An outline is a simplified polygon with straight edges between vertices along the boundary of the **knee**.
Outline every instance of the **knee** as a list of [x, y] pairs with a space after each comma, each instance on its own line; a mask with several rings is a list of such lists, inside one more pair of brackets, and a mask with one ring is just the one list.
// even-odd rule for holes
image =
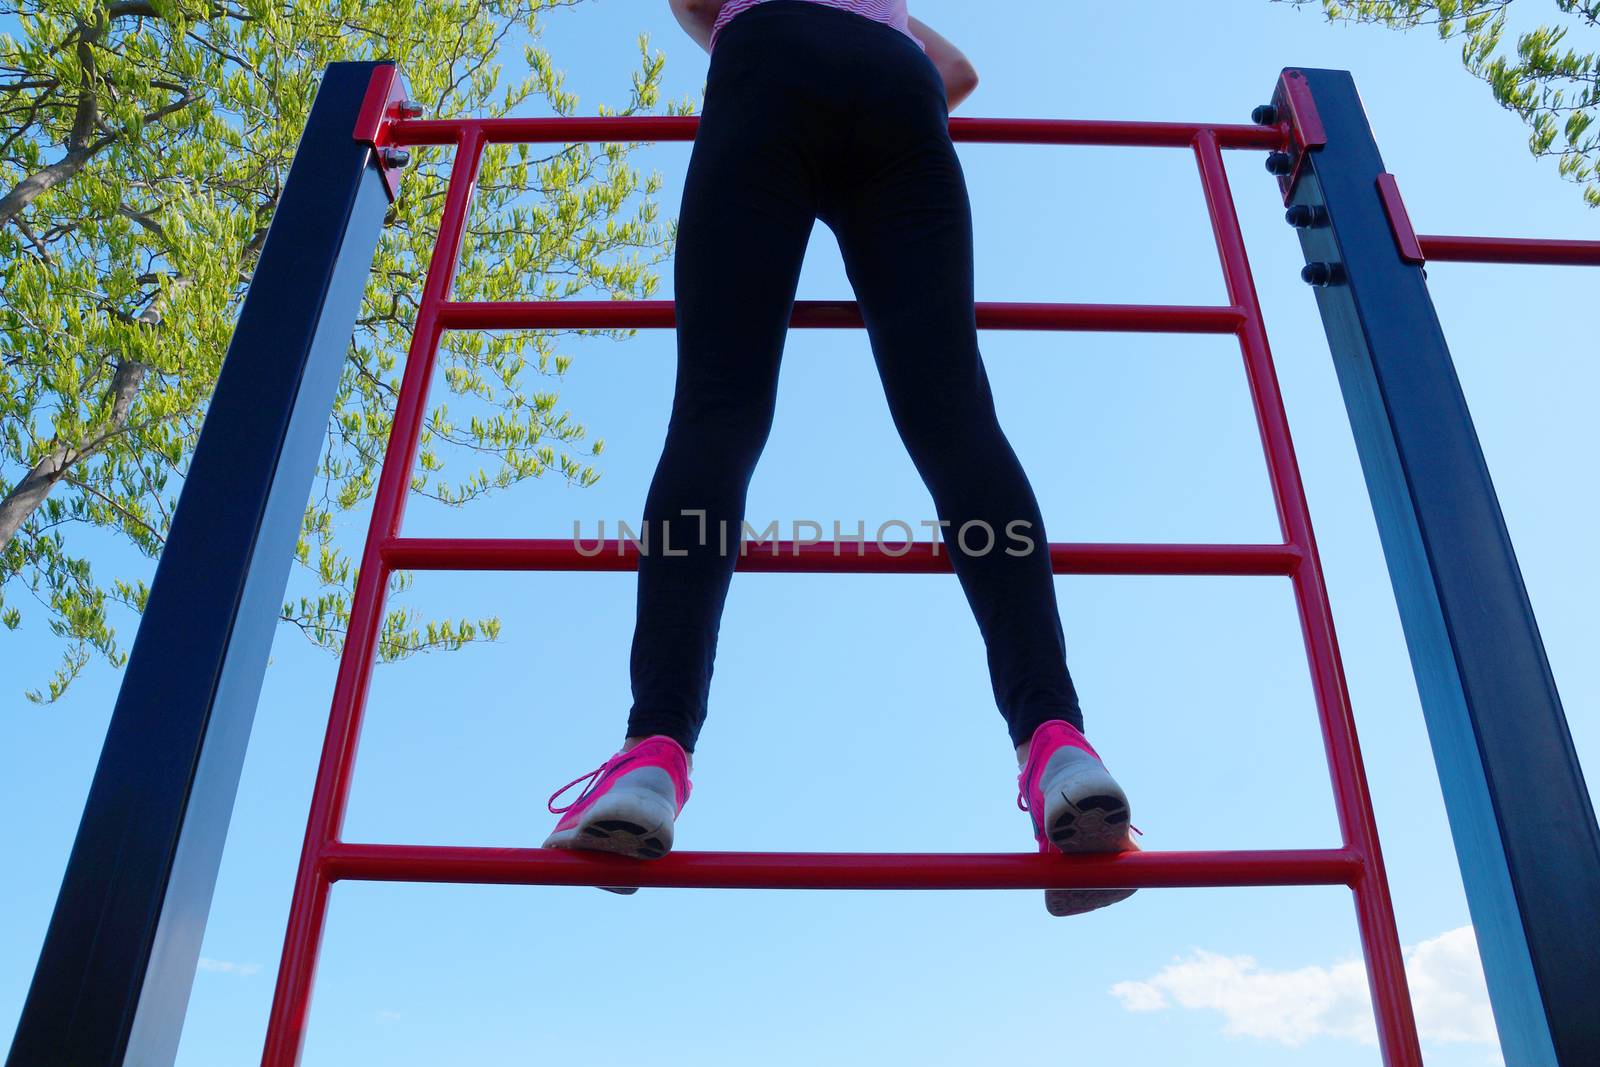
[[775, 409], [771, 403], [753, 402], [748, 399], [701, 394], [690, 400], [681, 400], [674, 404], [668, 431], [669, 440], [694, 448], [709, 451], [728, 461], [753, 460], [763, 448], [771, 430]]
[[940, 393], [920, 399], [917, 403], [897, 406], [892, 415], [903, 442], [914, 459], [934, 458], [951, 453], [982, 453], [1003, 436], [993, 404], [986, 396], [969, 391], [958, 395]]

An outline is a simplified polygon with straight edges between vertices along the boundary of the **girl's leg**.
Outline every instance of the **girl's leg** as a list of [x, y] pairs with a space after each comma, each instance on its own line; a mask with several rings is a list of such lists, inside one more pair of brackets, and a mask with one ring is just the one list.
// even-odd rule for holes
[[1077, 696], [1068, 672], [1044, 525], [1034, 493], [998, 421], [978, 345], [974, 307], [971, 215], [963, 174], [949, 135], [942, 95], [930, 90], [882, 111], [882, 120], [859, 134], [858, 142], [876, 148], [859, 172], [866, 176], [824, 206], [821, 216], [836, 233], [850, 280], [860, 303], [893, 420], [933, 498], [952, 561], [986, 645], [994, 694], [1015, 745], [1025, 745], [1041, 722], [1060, 718], [1082, 728]]
[[[932, 495], [958, 575], [986, 644], [994, 694], [1020, 758], [1029, 746], [1017, 783], [1042, 854], [1110, 852], [1135, 848], [1128, 836], [1130, 807], [1123, 791], [1083, 736], [1077, 696], [1068, 672], [1044, 526], [1032, 489], [999, 425], [977, 342], [973, 289], [972, 234], [969, 200], [931, 64], [913, 65], [930, 79], [923, 92], [896, 97], [894, 104], [864, 118], [857, 133], [858, 180], [844, 185], [820, 213], [836, 233], [859, 301], [895, 424]], [[1074, 915], [1104, 907], [1132, 895], [1129, 889], [1053, 890], [1043, 895], [1051, 915]], [[1025, 524], [1028, 551], [1017, 551], [1006, 531], [1015, 523]]]
[[816, 217], [812, 170], [791, 116], [763, 88], [749, 54], [722, 51], [731, 40], [721, 44], [712, 64], [704, 112], [686, 176], [674, 264], [678, 359], [675, 392], [666, 441], [645, 502], [644, 535], [649, 538], [639, 564], [636, 625], [630, 659], [633, 697], [628, 736], [666, 735], [692, 753], [704, 717], [722, 609], [737, 557], [748, 485], [772, 424], [780, 359], [803, 256]]

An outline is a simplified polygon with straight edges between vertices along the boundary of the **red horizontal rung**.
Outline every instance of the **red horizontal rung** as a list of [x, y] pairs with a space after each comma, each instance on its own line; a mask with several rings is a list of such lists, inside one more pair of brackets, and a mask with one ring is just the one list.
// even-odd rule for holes
[[1418, 240], [1426, 261], [1441, 261], [1578, 266], [1600, 266], [1600, 241], [1444, 236], [1420, 236]]
[[[391, 570], [636, 571], [641, 548], [631, 539], [475, 539], [399, 538], [384, 541], [379, 552]], [[1163, 544], [1086, 544], [1056, 543], [1050, 546], [1053, 572], [1061, 574], [1292, 576], [1305, 556], [1293, 545]], [[938, 542], [867, 542], [844, 541], [746, 543], [737, 570], [772, 573], [949, 573], [949, 546]]]
[[601, 853], [563, 850], [334, 843], [323, 851], [321, 868], [327, 880], [640, 887], [840, 890], [933, 890], [1354, 885], [1362, 876], [1363, 864], [1357, 853], [1344, 849], [1278, 850], [1215, 852], [1142, 852], [1068, 857], [1027, 853], [924, 854], [675, 852], [659, 860], [642, 861]]
[[[959, 117], [948, 120], [952, 140], [964, 142], [1100, 146], [1189, 147], [1202, 132], [1212, 132], [1223, 148], [1272, 150], [1284, 147], [1285, 136], [1282, 128], [1237, 124], [1211, 124], [1053, 119]], [[698, 116], [560, 117], [398, 121], [390, 128], [389, 143], [396, 146], [455, 143], [474, 130], [488, 143], [544, 143], [693, 141], [698, 128]]]
[[[1011, 302], [978, 302], [975, 309], [979, 329], [1154, 333], [1233, 334], [1243, 327], [1244, 315], [1238, 308], [1213, 306], [1116, 305]], [[543, 300], [518, 302], [453, 302], [440, 305], [436, 320], [447, 330], [671, 328], [676, 324], [674, 302], [665, 300]], [[800, 300], [794, 304], [790, 325], [802, 328], [860, 328], [864, 323], [855, 301]]]

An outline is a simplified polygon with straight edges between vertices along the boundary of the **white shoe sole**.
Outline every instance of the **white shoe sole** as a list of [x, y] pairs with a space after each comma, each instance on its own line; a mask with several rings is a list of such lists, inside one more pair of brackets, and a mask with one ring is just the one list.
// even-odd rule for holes
[[[1080, 749], [1066, 747], [1053, 754], [1040, 783], [1046, 806], [1040, 817], [1049, 841], [1065, 854], [1119, 852], [1126, 848], [1131, 810], [1125, 793], [1099, 760]], [[1061, 917], [1085, 913], [1114, 904], [1131, 896], [1137, 890], [1123, 889], [1046, 889], [1045, 904], [1050, 915]]]
[[[595, 851], [648, 860], [664, 857], [672, 848], [676, 807], [671, 779], [660, 768], [649, 767], [623, 774], [570, 828], [552, 833], [542, 845], [547, 848]], [[637, 892], [637, 887], [603, 887], [609, 891], [625, 895]]]

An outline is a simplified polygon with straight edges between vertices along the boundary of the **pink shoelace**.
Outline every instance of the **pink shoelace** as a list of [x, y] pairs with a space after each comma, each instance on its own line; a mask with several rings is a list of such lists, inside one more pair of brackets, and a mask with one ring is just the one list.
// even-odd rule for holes
[[[554, 792], [547, 800], [547, 810], [553, 814], [565, 814], [583, 802], [597, 784], [604, 773], [615, 764], [619, 766], [626, 761], [620, 758], [623, 754], [619, 753], [595, 769], [571, 781]], [[579, 783], [586, 783], [580, 793], [571, 803], [561, 806], [556, 806], [555, 801]]]

